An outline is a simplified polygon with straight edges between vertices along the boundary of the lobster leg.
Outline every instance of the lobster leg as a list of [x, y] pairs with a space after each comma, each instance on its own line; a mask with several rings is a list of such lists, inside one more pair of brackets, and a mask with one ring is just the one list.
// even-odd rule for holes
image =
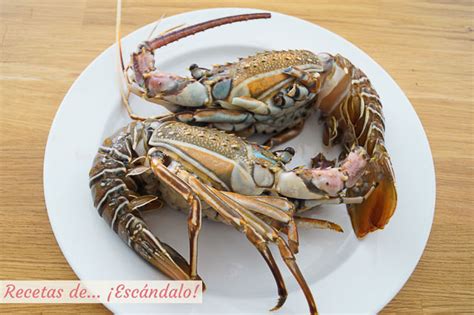
[[207, 124], [212, 123], [219, 123], [240, 124], [248, 122], [252, 122], [254, 120], [251, 113], [237, 110], [232, 110], [226, 109], [217, 108], [213, 109], [199, 109], [195, 111], [191, 112], [182, 112], [175, 114], [176, 120], [186, 123], [203, 123]]
[[249, 127], [255, 120], [252, 113], [243, 111], [218, 108], [214, 108], [210, 109], [199, 109], [193, 112], [183, 112], [175, 114], [175, 118], [179, 121], [190, 124], [198, 124], [213, 125], [222, 130], [230, 132], [239, 132]]
[[269, 148], [273, 148], [273, 147], [286, 142], [296, 137], [302, 132], [304, 125], [304, 120], [302, 120], [302, 121], [291, 128], [287, 129], [284, 130], [279, 133], [276, 134], [267, 140], [263, 145]]
[[234, 97], [231, 102], [232, 107], [236, 108], [240, 108], [247, 111], [251, 112], [255, 114], [263, 115], [267, 115], [271, 113], [271, 111], [270, 106], [266, 103], [257, 99], [250, 97], [246, 96], [243, 96], [239, 97]]
[[252, 212], [261, 214], [267, 217], [277, 220], [277, 221], [287, 223], [291, 221], [294, 210], [294, 205], [286, 199], [281, 197], [271, 196], [252, 196], [244, 195], [232, 192], [220, 192], [225, 195], [241, 205]]
[[131, 206], [131, 211], [138, 211], [141, 213], [152, 210], [156, 210], [161, 208], [163, 206], [163, 202], [156, 196], [150, 195], [143, 195], [145, 196], [140, 196], [134, 199], [130, 202]]
[[186, 200], [190, 207], [190, 210], [188, 218], [188, 227], [190, 247], [190, 263], [191, 267], [190, 274], [191, 279], [195, 279], [197, 276], [197, 258], [198, 236], [201, 228], [202, 210], [200, 200], [189, 186], [182, 180], [170, 171], [167, 167], [163, 165], [163, 156], [158, 154], [160, 152], [156, 151], [151, 154], [150, 164], [153, 172], [160, 180], [171, 188], [182, 197]]
[[330, 197], [326, 199], [312, 200], [306, 200], [302, 201], [300, 207], [297, 208], [296, 212], [300, 213], [321, 205], [325, 204], [326, 205], [332, 204], [333, 205], [341, 204], [350, 205], [356, 205], [361, 204], [367, 200], [368, 200], [371, 195], [375, 190], [378, 184], [372, 184], [371, 186], [365, 194], [361, 196], [360, 195], [352, 197], [345, 196], [341, 193], [336, 197]]
[[246, 233], [249, 240], [257, 249], [261, 254], [267, 263], [274, 277], [277, 284], [279, 298], [277, 303], [270, 311], [278, 310], [285, 302], [287, 298], [288, 293], [282, 276], [279, 269], [267, 244], [263, 237], [259, 235], [253, 230], [249, 229]]
[[319, 219], [303, 217], [299, 216], [294, 216], [294, 219], [298, 226], [306, 227], [309, 228], [328, 229], [333, 230], [339, 232], [343, 232], [343, 229], [337, 224], [327, 220], [323, 220]]
[[[217, 108], [208, 108], [204, 109], [198, 109], [193, 112], [182, 112], [175, 114], [175, 118], [179, 121], [189, 124], [202, 124], [215, 127], [226, 132], [234, 132], [244, 138], [251, 136], [255, 133], [255, 129], [253, 125], [255, 121], [254, 115], [247, 111], [233, 109]], [[227, 107], [233, 107], [227, 102]]]
[[270, 223], [276, 222], [285, 227], [284, 231], [288, 238], [289, 245], [293, 253], [298, 253], [299, 239], [296, 224], [293, 218], [294, 208], [293, 204], [285, 199], [285, 198], [269, 196], [249, 196], [228, 192], [221, 192], [231, 199], [253, 213], [258, 213], [270, 219]]
[[117, 232], [126, 243], [137, 253], [152, 265], [164, 273], [173, 280], [201, 280], [199, 276], [192, 278], [189, 276], [190, 272], [190, 267], [184, 258], [170, 246], [162, 242], [153, 234], [145, 223], [137, 213], [130, 212], [120, 218], [118, 222]]
[[[205, 196], [205, 201], [236, 227], [247, 235], [248, 239], [252, 242], [254, 235], [248, 233], [255, 233], [263, 239], [261, 244], [265, 244], [269, 241], [277, 244], [281, 255], [285, 263], [299, 284], [304, 293], [308, 303], [311, 314], [317, 314], [317, 309], [311, 291], [296, 263], [296, 259], [290, 248], [286, 243], [279, 235], [277, 231], [252, 213], [219, 191], [209, 186], [205, 185], [195, 178], [189, 177], [190, 185], [198, 191], [201, 196]], [[281, 292], [280, 282], [283, 283], [282, 278], [280, 281], [276, 278], [279, 272], [272, 270], [279, 286], [279, 292]], [[283, 304], [282, 298], [287, 299], [283, 296], [280, 296], [280, 299], [275, 309], [279, 308]], [[271, 262], [267, 262], [272, 269]]]
[[222, 196], [217, 196], [218, 192], [203, 184], [198, 180], [191, 177], [190, 179], [190, 183], [203, 198], [209, 206], [211, 206], [222, 217], [224, 221], [233, 226], [239, 230], [244, 232], [249, 240], [259, 251], [265, 260], [271, 271], [275, 279], [278, 289], [279, 299], [276, 306], [271, 309], [275, 310], [281, 307], [284, 303], [288, 295], [284, 281], [280, 271], [274, 260], [272, 255], [266, 244], [264, 236], [257, 232], [254, 227], [249, 226], [245, 217], [233, 208], [230, 208], [229, 204], [224, 200], [223, 201]]

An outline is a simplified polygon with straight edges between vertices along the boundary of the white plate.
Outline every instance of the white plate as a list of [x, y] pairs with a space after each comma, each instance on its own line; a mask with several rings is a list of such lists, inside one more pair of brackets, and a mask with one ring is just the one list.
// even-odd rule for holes
[[[422, 126], [412, 106], [397, 84], [377, 63], [359, 49], [344, 39], [318, 26], [296, 18], [272, 12], [272, 19], [239, 23], [210, 30], [180, 41], [162, 49], [155, 56], [162, 70], [184, 74], [191, 63], [207, 66], [228, 61], [266, 49], [306, 49], [316, 52], [341, 53], [366, 72], [382, 98], [386, 120], [386, 141], [396, 175], [399, 199], [397, 210], [387, 227], [359, 241], [354, 235], [344, 206], [327, 206], [315, 211], [314, 216], [330, 219], [342, 225], [346, 233], [317, 230], [301, 230], [301, 247], [297, 260], [314, 294], [320, 311], [324, 313], [374, 313], [383, 308], [399, 291], [412, 273], [422, 253], [428, 238], [433, 219], [435, 198], [435, 175], [430, 148]], [[99, 216], [93, 206], [88, 184], [88, 172], [99, 144], [116, 129], [129, 121], [121, 104], [117, 82], [116, 61], [116, 47], [110, 47], [92, 62], [71, 87], [58, 110], [51, 129], [45, 154], [44, 175], [44, 188], [49, 217], [56, 238], [67, 260], [81, 280], [129, 280], [164, 279], [163, 275], [149, 266], [129, 249]], [[271, 274], [258, 252], [250, 245], [242, 234], [227, 226], [205, 220], [200, 238], [199, 271], [208, 286], [202, 305], [125, 304], [107, 305], [113, 312], [234, 313], [266, 312], [276, 301], [276, 288]], [[188, 243], [185, 215], [168, 209], [145, 215], [155, 233], [186, 256]], [[321, 143], [321, 127], [313, 117], [313, 123], [307, 123], [303, 134], [288, 144], [296, 148], [297, 156], [291, 165], [306, 164], [316, 152], [323, 150]], [[164, 19], [157, 29], [161, 31], [182, 23], [189, 25], [218, 17], [260, 11], [252, 9], [211, 9], [182, 14]], [[301, 291], [283, 264], [279, 261], [290, 293], [286, 303], [279, 314], [306, 313], [308, 309]], [[150, 24], [133, 33], [123, 40], [126, 57], [135, 49], [138, 43], [147, 38], [154, 25]], [[161, 108], [133, 99], [134, 105], [140, 113], [159, 113]]]

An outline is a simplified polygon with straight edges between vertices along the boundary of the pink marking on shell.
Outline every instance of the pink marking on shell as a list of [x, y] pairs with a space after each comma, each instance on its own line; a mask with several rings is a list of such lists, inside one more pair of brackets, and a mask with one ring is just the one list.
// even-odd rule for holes
[[136, 53], [132, 55], [133, 64], [133, 68], [135, 75], [136, 80], [139, 85], [142, 87], [145, 81], [144, 78], [147, 72], [153, 71], [155, 69], [154, 62], [154, 57], [152, 53], [148, 51], [144, 51], [143, 53], [137, 54]]
[[347, 174], [348, 178], [346, 183], [346, 187], [350, 187], [354, 186], [357, 181], [362, 175], [367, 165], [367, 161], [368, 157], [365, 149], [359, 146], [358, 148], [350, 152], [344, 161], [341, 166], [341, 170]]
[[348, 178], [341, 172], [340, 172], [338, 168], [330, 168], [326, 169], [312, 169], [312, 177], [311, 182], [319, 189], [327, 193], [331, 196], [336, 196], [344, 187], [344, 183]]
[[149, 96], [154, 96], [161, 93], [168, 94], [175, 94], [185, 86], [183, 79], [174, 75], [160, 72], [152, 72], [147, 77], [147, 87]]

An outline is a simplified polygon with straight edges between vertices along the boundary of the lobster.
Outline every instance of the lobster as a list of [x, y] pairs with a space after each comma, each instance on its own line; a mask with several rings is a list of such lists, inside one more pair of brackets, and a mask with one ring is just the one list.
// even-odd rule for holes
[[[172, 279], [178, 280], [201, 279], [197, 272], [198, 238], [203, 216], [229, 225], [242, 232], [261, 254], [273, 274], [278, 289], [279, 299], [273, 310], [280, 308], [287, 298], [287, 292], [283, 278], [268, 246], [269, 243], [275, 243], [283, 260], [297, 281], [306, 298], [311, 314], [317, 313], [316, 305], [310, 289], [297, 265], [295, 255], [298, 250], [298, 224], [343, 231], [338, 225], [328, 221], [302, 217], [297, 214], [320, 204], [363, 204], [376, 191], [374, 186], [359, 195], [348, 196], [346, 192], [355, 186], [370, 165], [369, 156], [363, 147], [354, 147], [344, 160], [336, 166], [329, 167], [322, 156], [319, 160], [318, 167], [287, 170], [285, 166], [292, 158], [295, 152], [290, 148], [271, 152], [262, 146], [213, 128], [194, 126], [177, 121], [173, 115], [165, 117], [132, 122], [104, 140], [98, 151], [89, 174], [91, 190], [95, 206], [102, 217], [119, 236], [141, 257]], [[189, 264], [181, 254], [155, 236], [143, 219], [141, 213], [147, 210], [159, 208], [164, 201], [171, 207], [188, 213], [188, 226], [190, 258]]]
[[[314, 112], [319, 112], [324, 125], [323, 140], [326, 145], [343, 144], [342, 160], [354, 147], [363, 146], [370, 158], [363, 177], [351, 188], [347, 190], [347, 196], [365, 195], [376, 185], [376, 189], [364, 203], [347, 205], [356, 237], [361, 238], [375, 230], [384, 228], [395, 211], [397, 200], [394, 174], [384, 140], [385, 123], [380, 98], [366, 75], [343, 56], [326, 53], [315, 54], [305, 50], [267, 51], [223, 65], [216, 65], [210, 70], [194, 64], [190, 66], [191, 77], [184, 77], [160, 71], [155, 65], [154, 53], [157, 49], [183, 38], [214, 27], [241, 21], [271, 18], [270, 13], [254, 13], [221, 18], [167, 32], [141, 44], [137, 51], [133, 53], [129, 64], [124, 66], [119, 31], [119, 19], [117, 19], [117, 39], [121, 62], [121, 66], [129, 91], [149, 101], [163, 105], [172, 112], [175, 120], [194, 125], [213, 127], [245, 137], [258, 133], [272, 135], [265, 144], [269, 148], [295, 137], [302, 131], [306, 119]], [[125, 102], [129, 114], [132, 119], [144, 119], [133, 113], [129, 103]], [[325, 160], [324, 164], [333, 166], [334, 162]]]

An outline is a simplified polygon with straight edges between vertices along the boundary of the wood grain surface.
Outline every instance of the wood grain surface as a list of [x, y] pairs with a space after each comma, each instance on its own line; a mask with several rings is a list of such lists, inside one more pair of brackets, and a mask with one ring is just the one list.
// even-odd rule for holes
[[[473, 1], [434, 0], [430, 1], [309, 1], [203, 0], [169, 1], [142, 0], [125, 2], [123, 6], [123, 31], [124, 35], [165, 15], [169, 16], [192, 10], [215, 7], [251, 7], [282, 12], [316, 23], [348, 39], [366, 52], [391, 74], [410, 99], [423, 124], [430, 142], [436, 168], [437, 188], [436, 213], [429, 242], [416, 270], [403, 289], [384, 309], [385, 313], [459, 312], [474, 313], [473, 271], [474, 233], [473, 188]], [[0, 279], [77, 279], [60, 251], [50, 227], [44, 202], [42, 178], [44, 149], [55, 112], [68, 89], [80, 73], [94, 58], [114, 42], [115, 2], [111, 0], [52, 1], [0, 0], [0, 215], [2, 222], [0, 233]], [[101, 305], [0, 305], [0, 312], [83, 312], [104, 313], [108, 311]]]

